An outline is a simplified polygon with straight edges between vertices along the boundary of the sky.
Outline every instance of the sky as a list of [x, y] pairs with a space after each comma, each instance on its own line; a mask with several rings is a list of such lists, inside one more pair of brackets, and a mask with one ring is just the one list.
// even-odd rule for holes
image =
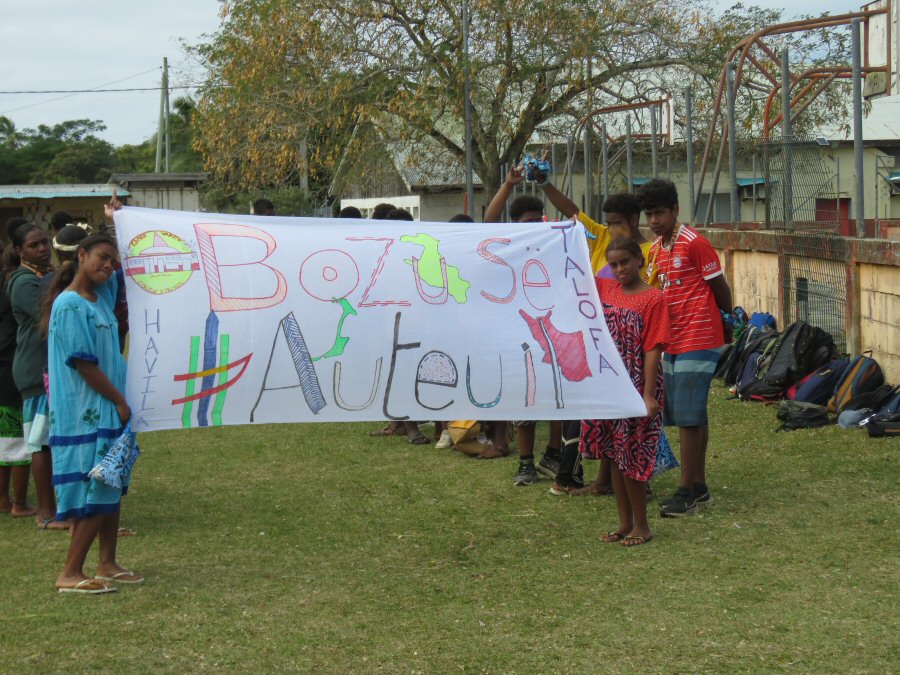
[[[218, 28], [218, 0], [124, 0], [117, 3], [95, 0], [0, 0], [0, 92], [27, 90], [63, 90], [108, 88], [135, 88], [159, 86], [163, 56], [168, 58], [171, 85], [197, 84], [199, 71], [184, 51], [182, 43], [195, 44]], [[101, 136], [115, 145], [143, 142], [154, 133], [159, 113], [159, 91], [80, 94], [0, 94], [0, 114], [10, 118], [19, 129], [83, 118], [101, 120], [108, 126]], [[779, 8], [789, 5], [784, 18], [815, 12], [843, 13], [858, 9], [862, 0], [757, 0], [744, 3]], [[729, 0], [710, 0], [719, 12], [735, 3]], [[183, 92], [174, 90], [169, 96], [172, 100]]]

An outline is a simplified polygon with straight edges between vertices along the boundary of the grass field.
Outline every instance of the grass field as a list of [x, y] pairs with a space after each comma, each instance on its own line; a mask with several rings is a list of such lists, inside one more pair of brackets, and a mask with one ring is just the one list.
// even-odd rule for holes
[[[654, 542], [630, 550], [597, 541], [599, 533], [617, 522], [612, 497], [574, 498], [550, 496], [546, 479], [528, 488], [514, 487], [515, 458], [480, 462], [450, 451], [367, 437], [374, 424], [251, 426], [145, 434], [131, 494], [123, 506], [123, 523], [139, 533], [120, 542], [120, 561], [147, 576], [145, 585], [105, 596], [77, 597], [56, 594], [52, 586], [68, 546], [65, 534], [36, 530], [30, 520], [0, 519], [2, 672], [301, 671], [332, 672], [689, 672], [710, 671], [889, 672], [898, 670], [898, 443], [839, 428], [776, 434], [773, 410], [727, 400], [723, 389], [713, 391], [710, 484], [716, 503], [691, 519], [663, 520], [653, 511]], [[654, 482], [657, 494], [669, 494], [677, 477], [670, 473]]]

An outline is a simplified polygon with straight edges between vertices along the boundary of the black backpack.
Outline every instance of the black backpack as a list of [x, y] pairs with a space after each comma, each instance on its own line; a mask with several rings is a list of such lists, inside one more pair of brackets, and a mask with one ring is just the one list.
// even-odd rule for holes
[[784, 390], [831, 359], [834, 351], [834, 342], [832, 336], [820, 328], [812, 326], [801, 320], [790, 325], [779, 337], [771, 358], [760, 378], [768, 385]]
[[900, 438], [900, 413], [896, 412], [885, 414], [875, 414], [866, 421], [865, 427], [870, 437], [881, 437]]
[[736, 385], [746, 362], [752, 353], [764, 350], [766, 345], [779, 334], [775, 331], [768, 329], [761, 330], [754, 327], [748, 326], [730, 351], [727, 358], [722, 362], [717, 370], [717, 377], [722, 377], [727, 386]]
[[775, 336], [771, 336], [767, 342], [761, 343], [763, 351], [754, 351], [748, 358], [740, 372], [735, 390], [736, 396], [741, 400], [770, 401], [781, 397], [784, 391], [782, 388], [773, 386], [765, 382], [762, 376], [767, 366], [771, 361], [777, 341]]
[[888, 384], [884, 384], [873, 390], [861, 393], [852, 398], [844, 405], [843, 410], [858, 410], [867, 409], [885, 414], [898, 411], [896, 409], [892, 410], [892, 402], [900, 396], [900, 385], [896, 386], [892, 386]]
[[829, 417], [827, 407], [820, 405], [788, 400], [778, 402], [777, 416], [783, 423], [778, 430], [783, 431], [802, 429], [817, 428], [833, 424], [834, 420]]

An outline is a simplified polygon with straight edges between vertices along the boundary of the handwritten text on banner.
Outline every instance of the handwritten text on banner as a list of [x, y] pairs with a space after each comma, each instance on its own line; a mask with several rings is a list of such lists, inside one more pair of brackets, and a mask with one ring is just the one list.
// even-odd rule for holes
[[607, 331], [592, 276], [583, 227], [574, 223], [457, 224], [257, 217], [125, 208], [116, 213], [116, 226], [129, 303], [130, 343], [127, 397], [139, 430], [277, 422], [454, 419], [513, 420], [632, 417], [646, 413]]

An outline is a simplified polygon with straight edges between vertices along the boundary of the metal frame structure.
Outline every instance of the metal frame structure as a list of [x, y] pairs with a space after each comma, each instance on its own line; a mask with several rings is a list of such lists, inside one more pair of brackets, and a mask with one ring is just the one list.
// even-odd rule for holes
[[[763, 41], [768, 37], [846, 25], [855, 27], [863, 23], [865, 41], [868, 45], [869, 20], [875, 16], [888, 15], [887, 56], [884, 66], [870, 66], [867, 52], [862, 63], [855, 68], [848, 66], [820, 67], [789, 75], [788, 80], [792, 88], [806, 82], [795, 95], [789, 97], [791, 116], [795, 118], [804, 110], [836, 79], [854, 79], [854, 69], [863, 77], [871, 73], [885, 73], [887, 94], [891, 94], [891, 5], [887, 2], [884, 7], [839, 15], [792, 21], [766, 27], [742, 39], [731, 49], [722, 67], [700, 170], [698, 188], [692, 210], [696, 210], [709, 166], [716, 133], [721, 122], [723, 98], [729, 83], [733, 83], [729, 96], [735, 96], [743, 81], [745, 68], [753, 67], [771, 84], [770, 90], [752, 81], [746, 85], [768, 93], [763, 119], [763, 138], [767, 139], [776, 126], [782, 122], [782, 114], [771, 120], [771, 107], [783, 86], [772, 67], [766, 65], [752, 50], [757, 49], [774, 64], [782, 64], [782, 58]], [[729, 141], [728, 129], [724, 129], [721, 134], [711, 193], [716, 191]], [[709, 216], [708, 212], [704, 222], [708, 224]], [[730, 77], [730, 63], [734, 69]]]
[[[579, 119], [570, 139], [576, 139], [583, 135], [585, 139], [584, 145], [586, 153], [590, 153], [592, 146], [589, 140], [591, 126], [601, 134], [602, 161], [602, 177], [601, 203], [608, 195], [608, 178], [610, 162], [609, 149], [617, 143], [625, 140], [625, 148], [620, 150], [615, 157], [620, 158], [623, 150], [627, 157], [628, 189], [633, 191], [633, 167], [632, 144], [634, 140], [650, 140], [653, 170], [655, 176], [658, 170], [658, 151], [660, 140], [664, 139], [664, 145], [673, 145], [674, 120], [671, 95], [655, 100], [609, 106], [592, 110]], [[626, 118], [626, 134], [616, 137], [609, 136], [605, 122], [598, 124], [594, 118], [601, 115], [638, 110], [649, 109], [651, 116], [649, 134], [635, 134], [631, 132], [631, 117]], [[568, 185], [568, 190], [560, 187], [570, 195], [573, 190], [574, 177], [568, 164], [563, 177], [562, 186]], [[591, 171], [585, 170], [585, 195], [591, 195], [593, 190], [593, 177]], [[586, 211], [593, 216], [590, 201]], [[586, 167], [591, 161], [586, 157]], [[660, 127], [664, 130], [661, 134]]]

